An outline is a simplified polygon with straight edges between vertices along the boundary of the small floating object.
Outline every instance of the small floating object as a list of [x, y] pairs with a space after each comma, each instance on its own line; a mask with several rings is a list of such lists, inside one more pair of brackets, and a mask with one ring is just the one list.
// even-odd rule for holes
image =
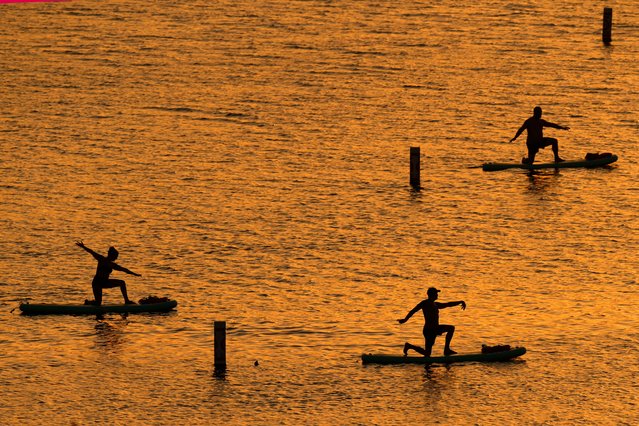
[[516, 347], [508, 350], [484, 353], [482, 352], [477, 353], [457, 354], [446, 356], [437, 356], [433, 357], [415, 356], [390, 355], [378, 354], [362, 354], [362, 360], [363, 364], [446, 364], [464, 362], [491, 362], [506, 361], [524, 355], [527, 350], [523, 347]]

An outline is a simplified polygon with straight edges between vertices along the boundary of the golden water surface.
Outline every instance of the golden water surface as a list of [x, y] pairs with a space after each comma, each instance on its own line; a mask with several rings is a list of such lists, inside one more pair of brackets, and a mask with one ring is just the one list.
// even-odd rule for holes
[[[639, 191], [637, 185], [639, 14], [634, 0], [614, 1], [613, 45], [601, 44], [602, 3], [595, 1], [301, 1], [80, 1], [0, 5], [0, 416], [2, 424], [635, 424], [639, 423], [637, 277]], [[461, 352], [477, 351], [483, 343], [526, 346], [528, 353], [516, 362], [425, 368], [421, 366], [361, 366], [361, 352], [400, 353], [405, 341], [422, 344], [420, 317], [399, 326], [397, 322], [436, 285], [442, 301], [466, 300], [468, 310], [444, 309], [440, 319], [457, 327], [452, 347]], [[178, 310], [170, 314], [91, 317], [24, 317], [10, 311], [21, 301], [71, 303], [90, 298], [95, 261], [73, 244], [78, 238], [102, 254], [113, 244], [120, 250], [119, 263], [143, 276], [125, 276], [133, 300], [151, 294], [178, 299]], [[613, 152], [621, 158], [613, 167], [526, 173], [518, 171], [487, 173], [475, 167], [487, 161], [520, 161], [526, 138], [507, 144], [536, 104], [543, 107], [545, 119], [572, 128], [567, 132], [548, 128], [545, 135], [559, 138], [562, 157], [575, 160], [590, 152]], [[213, 375], [213, 321], [227, 320], [228, 369], [224, 378]], [[422, 191], [408, 186], [408, 152], [411, 145], [422, 148]], [[122, 301], [118, 289], [105, 291], [105, 303]], [[545, 149], [537, 159], [550, 162], [553, 154]]]

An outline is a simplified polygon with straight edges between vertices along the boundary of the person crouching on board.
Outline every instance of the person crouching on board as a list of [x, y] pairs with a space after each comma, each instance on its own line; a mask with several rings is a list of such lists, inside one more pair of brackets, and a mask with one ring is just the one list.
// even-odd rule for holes
[[569, 130], [570, 128], [546, 121], [541, 119], [542, 113], [541, 107], [536, 106], [533, 111], [533, 116], [527, 119], [518, 130], [515, 135], [510, 141], [511, 143], [516, 140], [523, 131], [527, 130], [527, 139], [526, 144], [528, 152], [528, 156], [522, 159], [522, 164], [533, 164], [536, 155], [538, 151], [548, 146], [552, 146], [555, 162], [560, 162], [565, 161], [559, 155], [558, 139], [546, 137], [543, 136], [543, 127], [549, 127], [564, 130]]
[[110, 279], [109, 276], [113, 270], [121, 271], [134, 276], [142, 276], [133, 272], [115, 263], [115, 261], [118, 257], [119, 253], [114, 247], [110, 247], [106, 257], [97, 253], [84, 245], [83, 241], [79, 241], [75, 244], [80, 247], [92, 255], [96, 259], [98, 263], [96, 272], [92, 282], [92, 287], [95, 300], [85, 302], [86, 304], [101, 305], [102, 299], [102, 290], [106, 288], [112, 288], [119, 287], [121, 291], [126, 304], [136, 304], [128, 298], [126, 284], [124, 280], [116, 279]]
[[420, 310], [423, 312], [425, 323], [423, 330], [423, 334], [425, 339], [425, 349], [405, 342], [403, 352], [405, 357], [411, 349], [427, 357], [431, 357], [432, 348], [438, 335], [446, 333], [444, 352], [445, 356], [456, 354], [450, 347], [450, 345], [455, 329], [454, 325], [445, 325], [439, 323], [439, 310], [450, 307], [461, 305], [463, 311], [467, 308], [465, 301], [458, 301], [445, 303], [437, 302], [439, 290], [431, 286], [427, 291], [428, 298], [420, 302], [402, 319], [398, 319], [399, 324], [403, 324], [409, 320], [414, 314]]

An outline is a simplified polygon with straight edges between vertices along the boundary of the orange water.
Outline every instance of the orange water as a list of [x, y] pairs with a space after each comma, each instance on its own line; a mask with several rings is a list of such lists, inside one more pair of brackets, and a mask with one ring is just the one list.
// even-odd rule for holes
[[[639, 420], [637, 393], [637, 270], [639, 194], [637, 188], [639, 14], [633, 1], [614, 1], [613, 46], [601, 45], [601, 4], [593, 1], [510, 3], [484, 0], [439, 2], [303, 1], [134, 2], [112, 1], [1, 5], [0, 224], [0, 416], [3, 424], [433, 424], [636, 424]], [[483, 343], [525, 345], [529, 352], [518, 362], [486, 365], [362, 367], [361, 352], [400, 353], [404, 341], [422, 342], [419, 317], [400, 327], [395, 322], [422, 299], [431, 284], [442, 289], [441, 301], [465, 299], [469, 309], [452, 308], [441, 313], [442, 322], [457, 325], [453, 348], [473, 352]], [[78, 238], [102, 254], [112, 244], [120, 250], [119, 263], [144, 276], [126, 277], [133, 299], [152, 294], [178, 299], [178, 311], [167, 315], [26, 318], [10, 312], [20, 301], [80, 302], [89, 296], [94, 261], [73, 244]], [[580, 159], [588, 152], [611, 151], [621, 158], [613, 167], [591, 170], [486, 173], [474, 167], [486, 161], [520, 161], [526, 137], [507, 143], [535, 105], [542, 105], [546, 119], [572, 128], [569, 132], [548, 129], [546, 135], [559, 138], [562, 157]], [[224, 379], [213, 376], [213, 321], [228, 321], [228, 369]], [[422, 191], [408, 187], [408, 153], [411, 146], [422, 147]], [[105, 302], [121, 301], [118, 290], [109, 290]], [[548, 149], [537, 158], [551, 160]]]

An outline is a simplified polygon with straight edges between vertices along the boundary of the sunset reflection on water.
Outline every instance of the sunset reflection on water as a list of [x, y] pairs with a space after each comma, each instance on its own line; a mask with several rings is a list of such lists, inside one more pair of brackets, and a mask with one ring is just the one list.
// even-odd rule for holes
[[[613, 45], [601, 44], [601, 5], [596, 2], [509, 4], [488, 0], [476, 2], [325, 2], [321, 1], [159, 2], [86, 1], [2, 5], [0, 36], [3, 112], [0, 116], [0, 267], [1, 271], [0, 380], [3, 391], [2, 419], [7, 424], [138, 424], [299, 424], [393, 424], [409, 422], [453, 424], [636, 424], [636, 325], [637, 179], [637, 67], [639, 14], [631, 1], [614, 2]], [[440, 366], [362, 366], [358, 356], [365, 352], [400, 354], [405, 341], [420, 342], [423, 322], [417, 317], [400, 327], [396, 321], [425, 296], [428, 286], [441, 288], [441, 301], [465, 300], [469, 308], [442, 310], [440, 321], [456, 325], [454, 349], [477, 352], [483, 343], [526, 346], [528, 353], [511, 363]], [[91, 317], [23, 317], [9, 311], [21, 301], [79, 303], [90, 296], [95, 262], [73, 245], [79, 238], [100, 252], [117, 245], [122, 263], [143, 276], [125, 278], [133, 300], [152, 294], [178, 299], [178, 310], [170, 314]], [[575, 160], [590, 152], [613, 152], [621, 158], [611, 168], [484, 173], [476, 167], [487, 161], [519, 161], [525, 152], [524, 138], [507, 143], [537, 104], [544, 108], [544, 118], [570, 126], [569, 133], [547, 128], [546, 135], [559, 138], [562, 156]], [[222, 379], [213, 375], [213, 321], [227, 320], [228, 369]], [[421, 192], [408, 187], [408, 155], [410, 146], [421, 147]], [[118, 289], [105, 291], [105, 302], [120, 302]], [[537, 155], [540, 162], [553, 159], [548, 148]], [[443, 351], [441, 337], [433, 352]]]

